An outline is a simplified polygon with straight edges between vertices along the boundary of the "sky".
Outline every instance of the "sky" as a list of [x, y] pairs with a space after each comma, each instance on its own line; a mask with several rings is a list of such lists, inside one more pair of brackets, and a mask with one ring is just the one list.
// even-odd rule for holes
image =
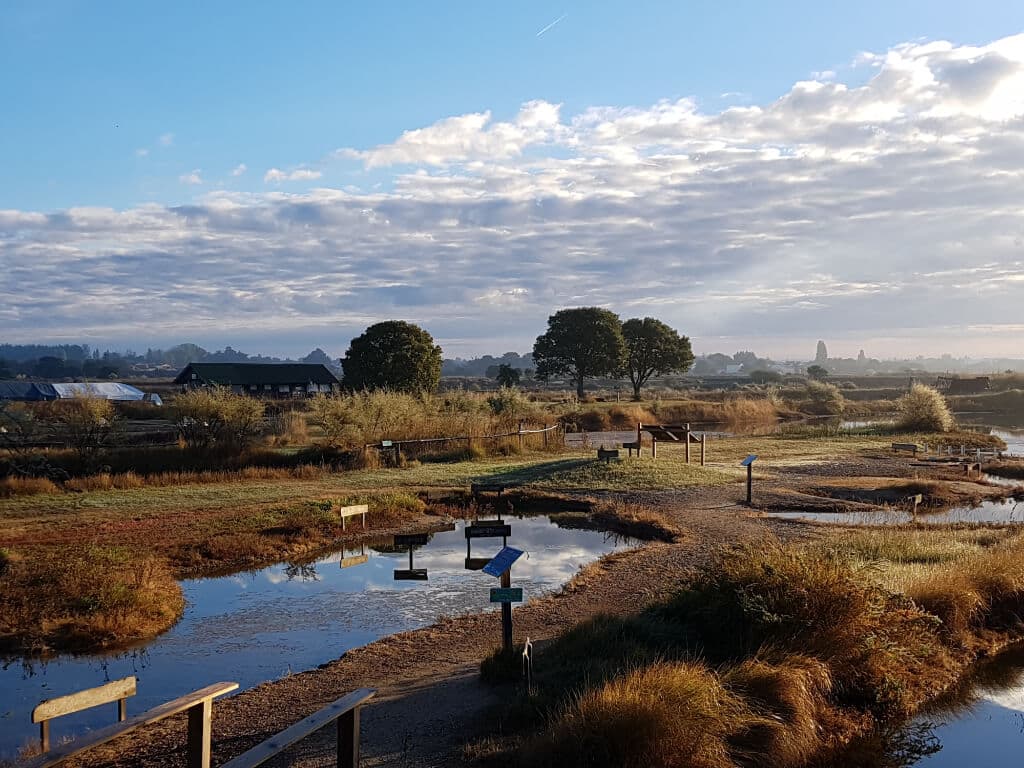
[[808, 359], [822, 337], [832, 354], [1022, 356], [1024, 266], [1024, 4], [1008, 2], [608, 2], [152, 3], [6, 0], [0, 7], [0, 342], [83, 342], [99, 347], [164, 346], [184, 341], [283, 356], [321, 347], [336, 357], [369, 323], [405, 319], [427, 327], [450, 357], [529, 350], [554, 310], [575, 306], [604, 306], [627, 317], [656, 316], [691, 337], [696, 352], [751, 350], [774, 357]]

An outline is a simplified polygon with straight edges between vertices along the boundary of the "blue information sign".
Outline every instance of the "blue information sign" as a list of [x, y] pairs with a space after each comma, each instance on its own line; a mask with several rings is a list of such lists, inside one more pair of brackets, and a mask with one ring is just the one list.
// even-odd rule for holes
[[498, 554], [487, 563], [482, 569], [482, 571], [496, 578], [500, 578], [505, 572], [509, 570], [515, 561], [525, 553], [523, 551], [511, 547], [505, 546], [500, 550]]

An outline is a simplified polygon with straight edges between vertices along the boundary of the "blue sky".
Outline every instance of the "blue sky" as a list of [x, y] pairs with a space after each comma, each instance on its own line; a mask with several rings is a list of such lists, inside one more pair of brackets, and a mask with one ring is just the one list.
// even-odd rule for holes
[[[1017, 110], [981, 102], [1000, 82], [999, 104], [1017, 91], [1016, 44], [986, 47], [1024, 31], [1024, 5], [1004, 2], [576, 3], [105, 3], [7, 1], [0, 9], [0, 210], [0, 259], [9, 266], [45, 252], [54, 278], [68, 280], [64, 302], [31, 285], [32, 273], [8, 272], [0, 318], [6, 341], [83, 336], [91, 343], [187, 339], [281, 352], [343, 347], [360, 323], [396, 315], [422, 322], [458, 354], [528, 348], [549, 312], [561, 306], [599, 302], [627, 316], [659, 307], [702, 347], [747, 346], [784, 357], [822, 329], [858, 348], [875, 341], [880, 355], [906, 344], [939, 347], [951, 332], [1005, 321], [988, 293], [961, 316], [893, 322], [879, 298], [880, 321], [858, 317], [889, 278], [934, 297], [953, 296], [954, 282], [928, 275], [966, 264], [952, 253], [927, 266], [911, 260], [957, 241], [972, 252], [967, 266], [1014, 278], [1018, 255], [1012, 210], [1002, 240], [989, 241], [971, 228], [948, 232], [949, 201], [913, 199], [914, 188], [893, 191], [896, 164], [912, 154], [908, 144], [869, 156], [836, 135], [853, 127], [892, 139], [914, 114], [914, 131], [899, 138], [923, 150], [922, 135], [976, 137], [982, 120], [995, 170], [1017, 172]], [[886, 183], [890, 213], [935, 218], [935, 229], [907, 238], [907, 263], [888, 275], [874, 260], [878, 233], [858, 232], [860, 251], [849, 253], [852, 210], [816, 208], [811, 240], [792, 228], [807, 211], [736, 234], [760, 219], [738, 190], [778, 193], [781, 179], [763, 176], [764, 165], [709, 160], [754, 151], [815, 163], [837, 201]], [[648, 242], [615, 228], [592, 240], [570, 234], [631, 219], [613, 200], [638, 200], [635, 216], [665, 230]], [[752, 308], [725, 284], [756, 284], [789, 303], [766, 319], [763, 301]], [[685, 188], [673, 163], [684, 157], [718, 174], [716, 185]], [[912, 81], [893, 92], [888, 79], [915, 66], [936, 81], [926, 98]], [[687, 314], [701, 287], [725, 308], [697, 324]], [[253, 329], [251, 317], [261, 303], [275, 308], [282, 321]], [[659, 189], [679, 193], [679, 208], [651, 214]], [[772, 110], [789, 115], [789, 133], [765, 122]], [[691, 230], [673, 230], [668, 223], [683, 212], [693, 216]], [[661, 284], [636, 287], [659, 269], [673, 278]], [[1013, 330], [986, 351], [1013, 351]], [[1004, 192], [995, 180], [976, 199], [993, 200]], [[666, 169], [658, 179], [628, 174], [643, 167]], [[362, 232], [344, 217], [352, 213], [377, 230]], [[436, 283], [436, 266], [448, 271], [448, 281]], [[838, 266], [825, 254], [844, 251]], [[966, 99], [963, 88], [986, 91]], [[803, 80], [823, 85], [811, 94]]]

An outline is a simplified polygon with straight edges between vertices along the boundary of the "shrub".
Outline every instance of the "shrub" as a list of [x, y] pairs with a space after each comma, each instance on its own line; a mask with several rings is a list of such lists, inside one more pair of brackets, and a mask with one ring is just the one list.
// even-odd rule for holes
[[267, 422], [266, 433], [273, 444], [282, 446], [289, 445], [302, 445], [308, 443], [309, 437], [307, 423], [303, 414], [293, 411], [288, 411], [271, 416]]
[[812, 380], [807, 383], [805, 406], [808, 412], [818, 415], [838, 415], [842, 413], [845, 403], [844, 397], [836, 385]]
[[102, 398], [81, 396], [77, 396], [73, 399], [56, 401], [50, 404], [48, 418], [57, 425], [68, 446], [74, 450], [84, 462], [91, 462], [108, 443], [115, 427], [117, 414], [111, 401]]
[[898, 400], [899, 419], [898, 424], [901, 429], [910, 431], [933, 432], [948, 432], [953, 428], [955, 421], [942, 394], [933, 388], [922, 384], [914, 384], [908, 393]]
[[261, 400], [242, 394], [236, 394], [226, 387], [214, 387], [207, 389], [194, 389], [180, 395], [175, 399], [174, 407], [180, 436], [189, 447], [206, 448], [216, 445], [231, 450], [241, 450], [250, 444], [261, 431], [265, 405]]

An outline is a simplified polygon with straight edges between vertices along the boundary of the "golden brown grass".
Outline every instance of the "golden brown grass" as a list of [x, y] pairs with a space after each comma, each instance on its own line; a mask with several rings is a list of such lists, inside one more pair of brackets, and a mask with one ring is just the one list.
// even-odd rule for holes
[[0, 479], [0, 498], [21, 495], [31, 495], [43, 493], [57, 493], [61, 490], [57, 485], [47, 478], [13, 476]]
[[0, 648], [26, 650], [101, 648], [151, 637], [171, 626], [183, 610], [184, 602], [180, 589], [165, 562], [157, 557], [132, 552], [126, 548], [74, 546], [34, 552], [28, 556], [9, 556], [0, 578]]
[[599, 687], [586, 690], [557, 715], [548, 733], [527, 748], [524, 758], [527, 764], [541, 766], [604, 766], [618, 768], [662, 766], [666, 768], [730, 768], [734, 765], [727, 741], [750, 715], [740, 698], [729, 692], [713, 672], [700, 663], [662, 662], [631, 671]]

